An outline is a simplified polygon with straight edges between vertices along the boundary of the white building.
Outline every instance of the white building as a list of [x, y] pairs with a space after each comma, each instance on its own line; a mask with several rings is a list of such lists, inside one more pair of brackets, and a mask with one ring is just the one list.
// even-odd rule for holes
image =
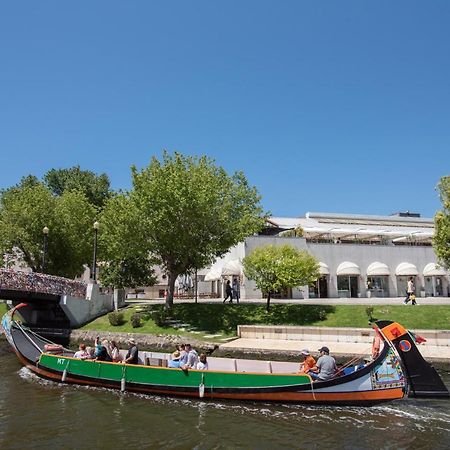
[[[412, 275], [416, 288], [416, 294], [423, 296], [449, 296], [449, 274], [437, 264], [437, 260], [431, 244], [434, 231], [434, 219], [422, 218], [417, 214], [407, 212], [388, 216], [378, 216], [343, 214], [307, 213], [304, 217], [292, 218], [272, 217], [267, 222], [267, 226], [260, 235], [250, 237], [235, 247], [224, 257], [216, 261], [212, 267], [199, 273], [199, 293], [222, 296], [224, 281], [238, 275], [241, 281], [241, 297], [253, 298], [263, 296], [252, 280], [246, 279], [242, 272], [241, 260], [257, 247], [272, 244], [278, 245], [288, 243], [300, 249], [306, 250], [319, 260], [321, 277], [314, 286], [306, 286], [277, 294], [282, 298], [340, 297], [405, 297], [407, 279]], [[304, 237], [283, 237], [284, 232], [301, 227]]]

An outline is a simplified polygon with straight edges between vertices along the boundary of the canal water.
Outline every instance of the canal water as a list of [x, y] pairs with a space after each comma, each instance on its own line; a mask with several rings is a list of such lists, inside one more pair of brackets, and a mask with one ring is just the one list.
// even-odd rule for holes
[[[448, 449], [450, 445], [450, 401], [424, 400], [406, 400], [371, 408], [341, 407], [322, 407], [229, 402], [207, 402], [118, 393], [110, 390], [65, 385], [41, 380], [21, 366], [5, 342], [0, 341], [0, 446], [1, 450], [18, 449], [166, 449], [311, 449]], [[450, 386], [450, 373], [442, 373], [446, 385]]]

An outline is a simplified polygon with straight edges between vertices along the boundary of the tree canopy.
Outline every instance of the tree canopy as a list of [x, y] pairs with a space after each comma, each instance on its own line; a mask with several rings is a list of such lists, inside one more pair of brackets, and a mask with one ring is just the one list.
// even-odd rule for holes
[[67, 191], [77, 191], [81, 192], [85, 195], [89, 202], [99, 208], [102, 208], [107, 200], [111, 196], [110, 183], [109, 178], [105, 173], [98, 175], [91, 171], [87, 170], [81, 170], [80, 166], [74, 166], [74, 167], [62, 169], [51, 169], [43, 176], [44, 183], [55, 196], [60, 196]]
[[143, 255], [151, 254], [167, 274], [169, 287], [166, 306], [171, 307], [173, 303], [174, 284], [178, 275], [207, 266], [216, 258], [226, 253], [232, 247], [263, 227], [263, 212], [256, 188], [250, 186], [243, 172], [238, 172], [229, 176], [224, 169], [215, 165], [214, 161], [205, 156], [194, 157], [164, 152], [162, 162], [153, 156], [148, 167], [140, 170], [132, 166], [132, 190], [127, 194], [122, 194], [108, 202], [101, 220], [105, 227], [103, 239], [107, 248], [106, 252], [110, 257], [137, 252]]
[[442, 210], [437, 212], [435, 216], [435, 233], [433, 239], [433, 246], [439, 261], [445, 268], [450, 269], [450, 176], [442, 177], [437, 187], [439, 191], [440, 197], [442, 204]]
[[319, 275], [319, 264], [317, 260], [307, 252], [286, 244], [278, 246], [274, 245], [269, 245], [257, 248], [249, 255], [243, 259], [244, 272], [247, 278], [254, 280], [256, 285], [261, 291], [267, 295], [267, 311], [269, 311], [270, 305], [271, 294], [287, 288], [292, 288], [305, 285], [308, 285], [318, 279]]
[[140, 226], [139, 212], [131, 201], [128, 194], [117, 194], [109, 200], [104, 209], [100, 219], [99, 244], [104, 264], [99, 274], [100, 279], [103, 285], [118, 288], [144, 286], [150, 286], [156, 283], [153, 267], [156, 262], [148, 248], [144, 245], [145, 237]]
[[32, 177], [26, 177], [21, 183], [3, 192], [0, 201], [0, 251], [4, 254], [15, 254], [19, 251], [21, 258], [33, 271], [42, 271], [43, 236], [43, 228], [48, 226], [47, 246], [45, 272], [48, 273], [72, 278], [82, 273], [84, 264], [88, 262], [92, 253], [92, 224], [96, 213], [95, 209], [81, 192], [73, 191], [64, 192], [60, 197], [56, 197], [42, 184]]

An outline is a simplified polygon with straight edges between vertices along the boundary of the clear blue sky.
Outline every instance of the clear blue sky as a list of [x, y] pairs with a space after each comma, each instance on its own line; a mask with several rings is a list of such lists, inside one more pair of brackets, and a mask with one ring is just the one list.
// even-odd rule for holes
[[160, 155], [163, 148], [189, 154], [207, 154], [230, 172], [242, 169], [263, 196], [263, 206], [275, 215], [298, 216], [310, 211], [384, 214], [410, 209], [430, 218], [440, 206], [435, 187], [440, 177], [450, 173], [450, 1], [430, 1], [267, 1], [263, 0], [197, 1], [78, 1], [17, 1], [0, 3], [0, 120], [1, 188], [17, 183], [22, 176], [31, 173], [41, 177], [48, 169], [75, 166], [109, 174], [114, 188], [130, 188], [130, 165], [146, 166], [152, 155]]

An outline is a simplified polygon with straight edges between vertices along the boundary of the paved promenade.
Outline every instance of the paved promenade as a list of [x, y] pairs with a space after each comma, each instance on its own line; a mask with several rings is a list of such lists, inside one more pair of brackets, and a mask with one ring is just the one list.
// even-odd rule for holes
[[[333, 342], [325, 343], [321, 341], [310, 340], [255, 339], [243, 338], [239, 338], [235, 340], [227, 343], [219, 345], [222, 350], [236, 350], [243, 351], [256, 350], [278, 352], [298, 352], [302, 349], [307, 348], [314, 354], [318, 353], [317, 351], [321, 346], [326, 345], [330, 348], [330, 352], [336, 356], [344, 356], [353, 355], [366, 356], [371, 354], [371, 344], [363, 343]], [[424, 358], [429, 361], [437, 361], [450, 363], [450, 346], [444, 346], [428, 345], [425, 343], [418, 346], [419, 350]]]
[[[275, 304], [279, 303], [284, 304], [313, 305], [402, 305], [404, 298], [397, 297], [389, 298], [340, 298], [308, 299], [271, 299], [271, 304]], [[424, 298], [418, 297], [417, 302], [419, 306], [432, 305], [450, 305], [450, 297], [426, 297]], [[152, 299], [127, 299], [125, 303], [132, 304], [163, 304], [166, 300], [158, 298]], [[258, 298], [240, 299], [241, 304], [266, 304], [266, 299]], [[216, 304], [221, 303], [223, 299], [219, 298], [215, 299], [210, 299], [198, 298], [198, 303], [205, 304]], [[173, 303], [195, 303], [195, 299], [191, 298], [185, 299], [175, 299]]]

